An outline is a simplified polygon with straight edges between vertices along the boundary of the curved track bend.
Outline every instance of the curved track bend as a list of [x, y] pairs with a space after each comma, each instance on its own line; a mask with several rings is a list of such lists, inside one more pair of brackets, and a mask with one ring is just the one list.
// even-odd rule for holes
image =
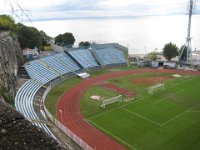
[[[125, 76], [131, 74], [135, 74], [153, 72], [157, 73], [159, 72], [163, 73], [162, 72], [178, 74], [189, 74], [200, 75], [200, 72], [190, 71], [176, 70], [172, 70], [164, 69], [166, 70], [150, 69], [142, 69], [138, 70], [131, 70], [119, 72], [114, 72], [108, 73], [92, 78], [91, 78], [84, 80], [67, 91], [61, 97], [57, 106], [56, 115], [60, 122], [77, 135], [92, 147], [97, 150], [122, 150], [127, 149], [127, 148], [121, 145], [114, 140], [98, 130], [94, 127], [85, 121], [84, 120], [84, 116], [81, 114], [79, 104], [80, 99], [84, 91], [86, 91], [89, 87], [98, 82], [104, 81], [114, 77]], [[62, 110], [62, 113], [60, 113], [60, 110]]]

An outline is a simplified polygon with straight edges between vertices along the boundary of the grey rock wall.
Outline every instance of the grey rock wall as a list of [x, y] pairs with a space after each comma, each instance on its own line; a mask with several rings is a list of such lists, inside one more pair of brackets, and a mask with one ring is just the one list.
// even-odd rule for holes
[[64, 150], [55, 140], [50, 137], [42, 130], [34, 126], [21, 115], [20, 113], [16, 112], [14, 108], [8, 104], [0, 101], [0, 150]]
[[55, 140], [48, 136], [45, 132], [33, 125], [28, 121], [9, 104], [5, 103], [5, 95], [13, 95], [14, 96], [18, 70], [19, 66], [23, 64], [23, 55], [17, 39], [14, 35], [10, 35], [10, 32], [0, 32], [0, 150], [65, 150]]
[[10, 32], [0, 32], [0, 92], [5, 91], [5, 90], [12, 94], [15, 93], [15, 87], [17, 75], [18, 68], [22, 63], [23, 65], [23, 56], [22, 51], [18, 42], [17, 38], [13, 35], [11, 37]]

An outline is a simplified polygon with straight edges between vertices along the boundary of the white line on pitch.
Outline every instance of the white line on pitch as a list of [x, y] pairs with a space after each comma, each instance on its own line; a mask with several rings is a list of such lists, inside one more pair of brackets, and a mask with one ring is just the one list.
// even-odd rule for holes
[[190, 112], [190, 110], [194, 109], [194, 108], [199, 106], [200, 104], [199, 102], [199, 104], [192, 107], [187, 110], [176, 116], [161, 124], [161, 126], [163, 126], [172, 121], [176, 119], [177, 118], [178, 118], [184, 114], [188, 112]]
[[151, 96], [152, 95], [147, 95], [147, 96], [140, 98], [136, 100], [134, 100], [126, 104], [124, 104], [118, 107], [111, 109], [107, 111], [105, 111], [99, 114], [93, 116], [87, 119], [89, 120], [99, 117], [109, 112], [112, 112], [118, 109], [122, 108], [135, 102], [137, 102], [145, 99], [146, 98]]
[[134, 112], [128, 110], [124, 108], [120, 108], [126, 111], [131, 114], [135, 115], [148, 121], [156, 125], [161, 126], [161, 124], [152, 120], [149, 119]]
[[188, 113], [200, 113], [200, 111], [188, 111]]
[[123, 143], [134, 150], [139, 150], [121, 139], [117, 137], [111, 133], [100, 126], [95, 123], [91, 121], [88, 121], [93, 124], [97, 127], [99, 128], [106, 133], [110, 135], [119, 141]]
[[171, 96], [173, 96], [184, 91], [185, 90], [181, 90], [179, 91], [178, 91], [172, 94], [168, 95], [165, 97], [161, 98], [153, 103], [157, 103]]

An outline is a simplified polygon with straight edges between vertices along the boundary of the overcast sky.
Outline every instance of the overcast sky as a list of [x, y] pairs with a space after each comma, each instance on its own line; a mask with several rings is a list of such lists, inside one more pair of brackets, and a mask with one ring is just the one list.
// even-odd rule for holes
[[[74, 18], [89, 18], [110, 17], [126, 17], [135, 16], [158, 15], [169, 15], [180, 14], [185, 15], [187, 11], [188, 0], [18, 0], [19, 4], [25, 9], [30, 10], [30, 18], [32, 21], [39, 20], [58, 20]], [[9, 0], [4, 0], [0, 0], [0, 14], [6, 14], [4, 13], [10, 14]], [[16, 0], [10, 0], [12, 2], [16, 2]]]

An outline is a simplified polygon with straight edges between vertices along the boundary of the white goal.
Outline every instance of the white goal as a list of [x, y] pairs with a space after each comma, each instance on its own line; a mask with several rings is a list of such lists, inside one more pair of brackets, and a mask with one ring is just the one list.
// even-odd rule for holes
[[122, 95], [118, 95], [118, 96], [107, 99], [102, 101], [101, 107], [105, 108], [106, 105], [113, 103], [117, 101], [123, 102], [122, 101]]
[[154, 91], [160, 90], [158, 89], [164, 90], [164, 83], [159, 83], [157, 84], [156, 84], [152, 86], [148, 87], [148, 93], [152, 95], [153, 95]]

